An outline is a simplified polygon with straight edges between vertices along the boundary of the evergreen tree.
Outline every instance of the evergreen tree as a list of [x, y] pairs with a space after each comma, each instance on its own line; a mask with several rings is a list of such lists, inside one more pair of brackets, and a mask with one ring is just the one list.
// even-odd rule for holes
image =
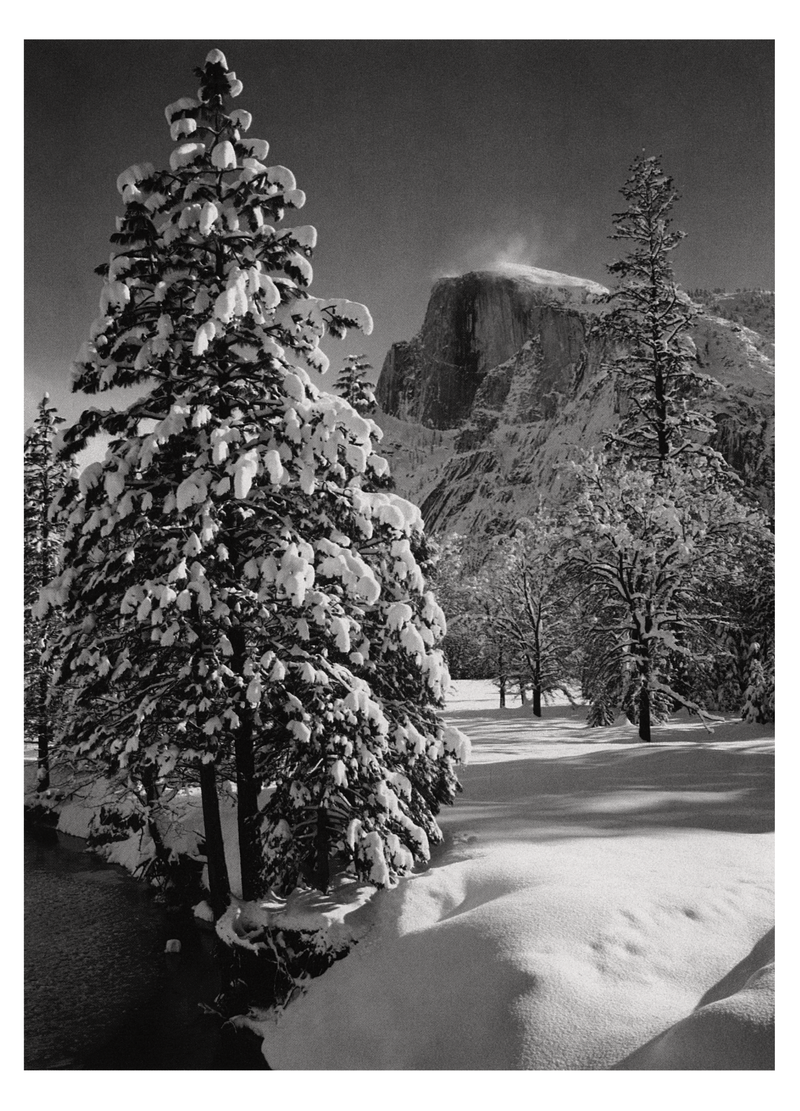
[[387, 885], [428, 854], [428, 842], [440, 837], [434, 814], [458, 790], [453, 764], [466, 753], [466, 738], [437, 717], [448, 676], [439, 647], [445, 620], [424, 579], [430, 563], [418, 509], [392, 494], [368, 489], [388, 468], [374, 447], [382, 432], [343, 399], [316, 390], [302, 364], [325, 370], [319, 338], [372, 327], [366, 308], [346, 300], [310, 297], [312, 226], [275, 230], [286, 209], [301, 207], [305, 199], [289, 169], [266, 165], [267, 141], [245, 137], [251, 114], [225, 106], [243, 87], [216, 49], [201, 69], [199, 97], [179, 99], [165, 110], [175, 148], [166, 172], [138, 163], [117, 181], [126, 206], [104, 276], [100, 316], [76, 365], [74, 387], [90, 394], [133, 383], [147, 390], [123, 411], [88, 409], [65, 437], [72, 450], [100, 430], [113, 435], [105, 458], [68, 484], [58, 504], [65, 529], [64, 569], [43, 593], [40, 612], [59, 607], [64, 622], [56, 653], [60, 678], [76, 687], [65, 741], [118, 776], [155, 777], [200, 770], [214, 907], [224, 906], [226, 885], [215, 786], [216, 769], [236, 766], [243, 895], [249, 899], [271, 883], [285, 890], [302, 881], [326, 889], [332, 867], [349, 867], [371, 883]]
[[760, 645], [754, 641], [750, 647], [750, 657], [748, 671], [748, 679], [742, 714], [744, 721], [762, 724], [774, 720], [775, 711], [774, 702], [774, 668], [764, 664], [759, 657]]
[[372, 369], [372, 365], [366, 362], [363, 355], [347, 356], [344, 361], [345, 365], [339, 373], [336, 382], [336, 388], [339, 394], [352, 405], [355, 410], [364, 416], [371, 416], [375, 411], [377, 405], [372, 386], [366, 379], [366, 372]]
[[626, 409], [617, 429], [609, 436], [609, 454], [637, 460], [644, 466], [665, 463], [702, 450], [709, 457], [716, 455], [702, 446], [714, 430], [714, 420], [704, 408], [702, 400], [713, 388], [713, 379], [698, 372], [689, 331], [698, 313], [688, 296], [676, 287], [670, 256], [686, 234], [671, 228], [671, 211], [679, 195], [671, 178], [663, 173], [658, 157], [635, 157], [628, 180], [621, 190], [629, 205], [626, 211], [613, 215], [615, 230], [610, 238], [627, 243], [630, 252], [607, 267], [619, 283], [605, 299], [610, 308], [598, 321], [595, 332], [613, 344], [616, 354], [608, 364], [617, 386], [624, 393]]
[[38, 748], [37, 790], [43, 791], [49, 788], [53, 707], [48, 707], [51, 684], [50, 669], [43, 657], [53, 630], [53, 621], [35, 621], [31, 609], [37, 601], [40, 589], [51, 580], [56, 570], [62, 531], [49, 519], [51, 501], [63, 485], [69, 466], [55, 458], [54, 441], [59, 423], [64, 423], [54, 407], [49, 405], [49, 395], [45, 394], [38, 406], [37, 417], [25, 437], [24, 454], [24, 597], [25, 735], [36, 740]]
[[762, 549], [766, 535], [762, 513], [743, 508], [744, 488], [722, 458], [707, 445], [715, 424], [707, 402], [713, 380], [697, 372], [689, 332], [697, 311], [675, 284], [670, 257], [684, 235], [671, 229], [671, 211], [678, 194], [656, 158], [636, 157], [622, 192], [629, 204], [626, 212], [615, 214], [613, 238], [630, 244], [629, 254], [609, 267], [620, 283], [606, 298], [609, 309], [595, 329], [617, 352], [608, 367], [624, 400], [619, 426], [608, 436], [608, 455], [586, 460], [577, 469], [580, 493], [573, 523], [581, 544], [569, 563], [584, 584], [584, 693], [592, 700], [591, 723], [607, 723], [620, 705], [639, 726], [641, 738], [650, 740], [650, 723], [667, 715], [676, 704], [709, 706], [709, 678], [731, 654], [720, 642], [738, 636], [735, 599], [748, 543]]

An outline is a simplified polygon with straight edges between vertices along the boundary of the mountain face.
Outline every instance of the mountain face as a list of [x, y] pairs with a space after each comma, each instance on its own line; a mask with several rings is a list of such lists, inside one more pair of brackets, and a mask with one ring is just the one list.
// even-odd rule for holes
[[[375, 393], [382, 411], [377, 414], [398, 491], [421, 505], [428, 529], [436, 533], [506, 531], [520, 517], [531, 513], [542, 495], [556, 493], [563, 479], [560, 468], [583, 449], [602, 445], [604, 433], [615, 425], [628, 400], [608, 379], [598, 382], [605, 352], [600, 341], [587, 338], [587, 330], [604, 288], [587, 280], [524, 266], [443, 279], [435, 283], [420, 334], [409, 342], [394, 345], [386, 358]], [[748, 325], [759, 324], [767, 333], [772, 294], [749, 293], [713, 296], [691, 332], [697, 366], [717, 382], [710, 400], [718, 427], [713, 443], [770, 507], [773, 482], [774, 401], [773, 337]]]
[[556, 300], [560, 308], [582, 306], [605, 290], [595, 283], [532, 268], [510, 266], [504, 270], [469, 273], [461, 277], [441, 279], [434, 285], [422, 329], [412, 341], [395, 344], [388, 352], [375, 393], [380, 407], [389, 414], [433, 428], [455, 428], [469, 416], [477, 391], [489, 371], [519, 350], [530, 336], [542, 330], [545, 318], [552, 318], [544, 331], [548, 338], [548, 354], [560, 362], [579, 356], [575, 345], [578, 334], [563, 313], [553, 319], [550, 304]]

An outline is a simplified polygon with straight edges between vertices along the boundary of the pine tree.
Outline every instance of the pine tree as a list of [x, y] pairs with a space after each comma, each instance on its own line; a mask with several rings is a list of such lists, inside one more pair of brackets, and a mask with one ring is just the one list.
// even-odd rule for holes
[[742, 716], [745, 721], [762, 724], [774, 720], [775, 711], [774, 704], [774, 694], [775, 690], [774, 669], [763, 663], [760, 657], [760, 645], [755, 640], [750, 646], [747, 688], [746, 688]]
[[671, 211], [679, 195], [670, 177], [663, 173], [658, 157], [635, 157], [628, 180], [621, 190], [629, 205], [626, 211], [613, 215], [615, 230], [610, 238], [628, 243], [630, 252], [607, 267], [619, 283], [605, 299], [610, 308], [597, 322], [595, 332], [614, 345], [616, 353], [608, 365], [617, 386], [625, 395], [627, 407], [617, 429], [609, 437], [609, 454], [638, 460], [640, 465], [656, 465], [700, 452], [713, 459], [719, 458], [704, 445], [716, 427], [702, 400], [715, 387], [712, 379], [697, 370], [693, 347], [688, 333], [698, 313], [688, 296], [676, 287], [670, 256], [686, 234], [672, 229]]
[[618, 427], [609, 434], [607, 455], [588, 459], [577, 470], [580, 494], [576, 515], [582, 546], [570, 562], [585, 587], [584, 692], [591, 699], [593, 723], [611, 720], [612, 708], [621, 706], [648, 741], [651, 722], [667, 716], [674, 705], [707, 706], [708, 679], [729, 651], [719, 643], [735, 630], [734, 597], [745, 553], [741, 541], [750, 536], [758, 547], [764, 534], [763, 514], [743, 507], [747, 494], [727, 463], [707, 443], [716, 426], [708, 403], [713, 381], [697, 371], [689, 332], [697, 312], [690, 299], [676, 288], [670, 258], [684, 234], [671, 229], [671, 211], [679, 194], [656, 158], [636, 157], [623, 190], [629, 208], [614, 216], [614, 239], [627, 242], [630, 253], [609, 267], [620, 283], [605, 299], [610, 308], [594, 329], [616, 352], [607, 366], [624, 403]]
[[60, 529], [48, 518], [51, 502], [64, 483], [69, 467], [55, 458], [54, 443], [58, 426], [63, 422], [55, 407], [49, 405], [49, 395], [45, 394], [38, 407], [37, 417], [25, 437], [24, 456], [24, 621], [25, 669], [25, 735], [35, 739], [38, 747], [37, 790], [42, 791], [49, 789], [52, 736], [53, 732], [51, 722], [55, 707], [48, 707], [51, 684], [50, 668], [43, 659], [52, 631], [53, 621], [36, 621], [31, 614], [41, 588], [50, 581], [56, 570], [61, 537]]
[[372, 369], [371, 364], [367, 363], [363, 354], [345, 357], [343, 369], [339, 373], [336, 382], [336, 388], [339, 394], [352, 405], [355, 410], [363, 416], [371, 416], [375, 411], [377, 405], [372, 385], [366, 379], [366, 372]]
[[368, 490], [388, 465], [374, 450], [381, 431], [342, 399], [315, 389], [303, 365], [326, 369], [319, 338], [355, 327], [369, 333], [372, 319], [362, 304], [309, 296], [314, 227], [275, 228], [287, 209], [302, 207], [305, 199], [288, 168], [265, 165], [267, 141], [245, 137], [251, 114], [225, 106], [243, 87], [216, 49], [205, 59], [198, 98], [181, 98], [165, 110], [175, 148], [167, 172], [135, 164], [117, 179], [125, 203], [101, 295], [101, 314], [75, 367], [75, 388], [90, 393], [133, 383], [148, 391], [122, 411], [88, 409], [65, 437], [74, 450], [99, 430], [114, 436], [105, 457], [68, 485], [59, 503], [65, 530], [64, 569], [44, 593], [40, 608], [59, 607], [65, 624], [56, 651], [60, 677], [76, 688], [66, 739], [80, 756], [103, 763], [111, 775], [141, 777], [200, 773], [215, 906], [219, 911], [227, 895], [214, 779], [218, 769], [236, 767], [243, 896], [249, 899], [271, 883], [285, 890], [302, 881], [326, 889], [332, 867], [349, 867], [371, 883], [387, 885], [428, 854], [428, 842], [440, 837], [434, 814], [458, 790], [453, 764], [466, 753], [466, 739], [436, 715], [448, 677], [438, 646], [445, 620], [423, 577], [429, 561], [419, 510], [389, 492]]

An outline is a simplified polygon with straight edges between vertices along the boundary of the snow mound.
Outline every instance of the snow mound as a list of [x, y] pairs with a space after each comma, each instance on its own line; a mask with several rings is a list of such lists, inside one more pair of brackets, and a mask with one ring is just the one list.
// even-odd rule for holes
[[704, 1003], [689, 1016], [634, 1053], [617, 1067], [622, 1070], [749, 1070], [771, 1068], [774, 1057], [774, 930], [770, 930], [747, 957], [714, 989], [706, 995]]
[[[760, 919], [757, 897], [733, 908], [724, 905], [724, 887], [682, 881], [653, 885], [638, 874], [647, 846], [621, 852], [612, 879], [605, 847], [585, 841], [570, 847], [579, 857], [570, 868], [561, 853], [557, 863], [537, 846], [520, 844], [439, 867], [382, 896], [372, 932], [285, 1011], [280, 1020], [263, 1024], [264, 1053], [272, 1069], [602, 1069], [611, 1067], [647, 1039], [692, 1010], [704, 985], [718, 978], [727, 958], [749, 944], [752, 916]], [[691, 875], [691, 852], [685, 853], [680, 864]], [[639, 1068], [666, 1067], [645, 1062]]]
[[263, 1015], [251, 1023], [264, 1040], [263, 1051], [272, 1069], [555, 1070], [722, 1068], [772, 1069], [769, 952], [761, 941], [773, 922], [769, 738], [740, 739], [734, 723], [720, 725], [712, 740], [696, 722], [673, 726], [673, 740], [650, 746], [611, 736], [610, 744], [593, 740], [607, 731], [585, 729], [569, 708], [551, 706], [538, 724], [519, 708], [497, 711], [486, 702], [490, 689], [452, 700], [449, 716], [476, 744], [477, 760], [461, 773], [465, 794], [440, 818], [446, 849], [430, 869], [373, 898], [370, 928], [355, 947], [280, 1013]]
[[334, 878], [331, 889], [326, 895], [312, 889], [296, 889], [285, 899], [272, 894], [264, 899], [252, 902], [241, 902], [235, 898], [217, 926], [217, 931], [230, 945], [256, 948], [264, 947], [264, 931], [289, 931], [303, 934], [316, 951], [334, 953], [352, 946], [370, 929], [374, 915], [373, 904], [377, 894], [374, 886], [354, 881], [350, 875], [342, 874]]

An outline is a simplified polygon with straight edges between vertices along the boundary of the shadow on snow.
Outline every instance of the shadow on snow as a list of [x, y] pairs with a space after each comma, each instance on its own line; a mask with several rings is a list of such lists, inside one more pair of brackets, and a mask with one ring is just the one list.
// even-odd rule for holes
[[[449, 719], [469, 731], [476, 761], [458, 771], [464, 792], [439, 818], [444, 832], [451, 823], [482, 838], [533, 841], [569, 837], [629, 835], [654, 830], [691, 828], [744, 833], [764, 833], [773, 830], [774, 782], [774, 752], [743, 726], [726, 724], [722, 741], [703, 733], [707, 740], [698, 740], [696, 720], [688, 725], [684, 740], [673, 722], [663, 728], [671, 743], [645, 744], [633, 736], [614, 738], [610, 745], [593, 742], [593, 736], [606, 730], [588, 730], [578, 715], [557, 707], [558, 721], [535, 723], [511, 710], [504, 719], [468, 721], [466, 714], [448, 714]], [[745, 743], [729, 744], [732, 737]], [[582, 744], [583, 752], [569, 747]]]

